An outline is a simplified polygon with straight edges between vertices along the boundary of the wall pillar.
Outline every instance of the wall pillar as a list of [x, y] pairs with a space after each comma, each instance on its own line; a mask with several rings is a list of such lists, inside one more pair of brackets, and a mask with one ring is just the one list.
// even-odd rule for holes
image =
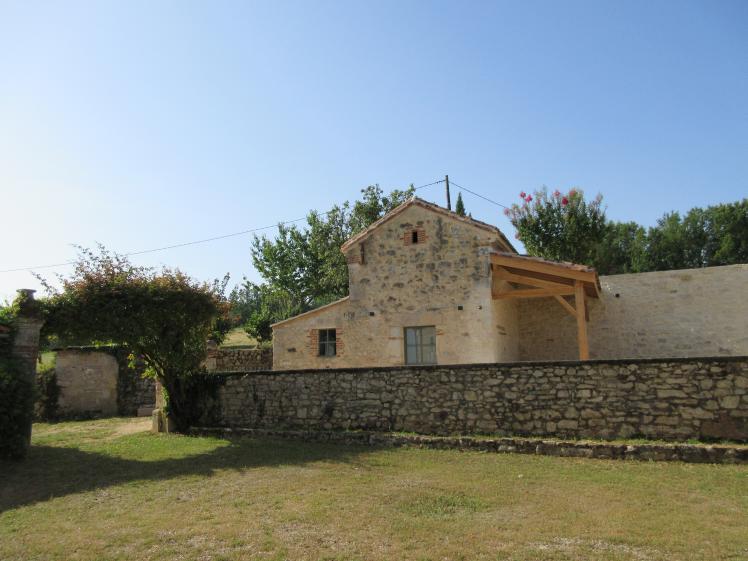
[[[15, 336], [10, 353], [22, 371], [22, 376], [35, 387], [36, 369], [36, 364], [38, 356], [40, 330], [44, 323], [34, 298], [34, 289], [19, 289], [18, 294], [19, 310], [15, 322]], [[26, 441], [30, 446], [31, 430], [31, 419], [26, 428]]]

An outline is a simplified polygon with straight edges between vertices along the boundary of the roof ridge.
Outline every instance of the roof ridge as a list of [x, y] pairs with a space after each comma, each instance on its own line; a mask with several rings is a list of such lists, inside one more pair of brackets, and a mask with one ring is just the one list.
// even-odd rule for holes
[[341, 245], [341, 251], [345, 251], [353, 244], [367, 237], [374, 230], [383, 223], [393, 218], [411, 206], [418, 205], [433, 211], [440, 213], [467, 224], [497, 233], [506, 246], [516, 252], [516, 250], [503, 233], [497, 226], [466, 216], [462, 216], [451, 210], [443, 207], [437, 204], [420, 198], [413, 194], [408, 200], [402, 203], [356, 234], [352, 236]]

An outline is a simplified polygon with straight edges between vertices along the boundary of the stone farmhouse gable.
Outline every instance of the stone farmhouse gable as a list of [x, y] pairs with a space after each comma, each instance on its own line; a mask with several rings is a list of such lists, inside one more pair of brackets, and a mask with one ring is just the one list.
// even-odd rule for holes
[[430, 363], [497, 362], [517, 359], [516, 302], [492, 301], [491, 253], [516, 254], [516, 250], [497, 227], [455, 213], [421, 199], [413, 198], [395, 209], [340, 246], [349, 267], [349, 296], [317, 309], [274, 324], [274, 369], [374, 366]]

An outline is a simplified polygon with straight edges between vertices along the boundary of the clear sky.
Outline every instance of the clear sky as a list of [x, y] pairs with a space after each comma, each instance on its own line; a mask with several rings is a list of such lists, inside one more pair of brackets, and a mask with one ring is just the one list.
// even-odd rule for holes
[[[384, 189], [429, 183], [448, 174], [455, 182], [505, 204], [514, 203], [520, 190], [583, 188], [590, 196], [602, 191], [611, 218], [650, 225], [666, 211], [737, 200], [748, 195], [748, 1], [428, 2], [424, 1], [252, 2], [127, 1], [47, 2], [0, 0], [0, 269], [59, 263], [76, 256], [72, 244], [102, 244], [123, 253], [216, 236], [304, 216], [309, 209], [326, 210], [335, 202], [356, 198], [363, 186], [378, 182]], [[234, 281], [258, 278], [251, 264], [248, 235], [132, 258], [137, 264], [177, 266], [197, 278], [209, 280], [230, 272]], [[475, 217], [497, 224], [512, 238], [514, 232], [498, 208], [465, 193], [465, 204]], [[18, 288], [38, 286], [29, 272], [0, 273], [0, 301]], [[420, 196], [444, 205], [443, 188], [421, 189]], [[47, 276], [67, 269], [37, 269]]]

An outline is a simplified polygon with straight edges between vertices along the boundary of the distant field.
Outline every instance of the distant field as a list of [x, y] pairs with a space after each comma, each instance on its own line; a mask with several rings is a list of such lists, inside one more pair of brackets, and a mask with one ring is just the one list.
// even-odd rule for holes
[[24, 464], [0, 463], [0, 557], [3, 561], [72, 559], [87, 560], [398, 560], [607, 560], [748, 560], [748, 467], [631, 462], [413, 449], [382, 449], [254, 439], [236, 440], [149, 434], [147, 419], [112, 419], [108, 420], [34, 425], [33, 450]]
[[241, 327], [237, 327], [228, 332], [224, 341], [221, 345], [221, 347], [250, 348], [255, 348], [257, 345], [257, 341], [246, 333]]

